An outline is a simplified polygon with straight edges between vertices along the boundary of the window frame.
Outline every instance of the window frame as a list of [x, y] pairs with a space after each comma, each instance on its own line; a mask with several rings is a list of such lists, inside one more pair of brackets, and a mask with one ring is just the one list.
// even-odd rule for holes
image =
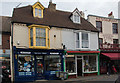
[[[81, 49], [89, 49], [90, 47], [90, 33], [86, 32], [81, 32]], [[82, 47], [82, 41], [83, 41], [82, 37], [82, 33], [87, 33], [88, 37], [88, 47], [86, 48]]]
[[[83, 68], [83, 73], [96, 72], [98, 72], [98, 56], [96, 55], [84, 55], [83, 58], [83, 65], [82, 63], [83, 67], [82, 65]], [[84, 71], [85, 70], [84, 65], [85, 67], [85, 61], [84, 63], [85, 59], [84, 58], [85, 56], [89, 57], [94, 56], [96, 57], [96, 64], [95, 62], [96, 66], [96, 71]], [[89, 62], [89, 61], [88, 60], [88, 62]]]
[[[73, 22], [75, 23], [79, 23], [80, 25], [80, 16], [76, 11], [73, 15]], [[77, 20], [78, 20], [78, 21], [77, 22]]]
[[[103, 38], [99, 38], [99, 44], [99, 45], [103, 44]], [[102, 42], [101, 44], [100, 42], [101, 40]]]
[[[84, 31], [80, 31], [82, 32], [75, 32], [75, 49], [80, 49], [87, 50], [85, 49], [89, 50], [90, 48], [90, 32]], [[88, 48], [82, 48], [82, 33], [87, 33], [88, 35]], [[76, 43], [77, 45], [76, 40], [76, 33], [79, 33], [79, 48], [77, 48]]]
[[[51, 29], [47, 26], [36, 25], [32, 25], [30, 26], [29, 27], [29, 48], [38, 48], [49, 49], [50, 47], [50, 39], [48, 38], [50, 38], [48, 34], [49, 34], [49, 29]], [[44, 28], [45, 30], [46, 39], [45, 40], [45, 46], [36, 46], [36, 28]], [[31, 44], [30, 37], [31, 39], [30, 34], [30, 29], [33, 28], [33, 46], [31, 46]]]
[[[119, 39], [113, 39], [113, 44], [119, 44]], [[117, 40], [117, 43], [114, 43], [114, 40], [116, 42]]]
[[[113, 34], [118, 34], [118, 23], [112, 23], [112, 30]], [[116, 25], [116, 27], [113, 26]], [[114, 31], [115, 31], [115, 32], [114, 33]]]
[[[43, 18], [43, 9], [40, 8], [35, 8], [33, 10], [34, 17]], [[41, 14], [40, 14], [40, 11], [39, 10], [41, 10]], [[41, 15], [41, 16], [40, 16]]]
[[[96, 28], [99, 30], [99, 28], [100, 28], [100, 31], [99, 32], [103, 33], [101, 32], [103, 32], [102, 29], [102, 21], [96, 21]], [[97, 23], [97, 22], [101, 23], [101, 27], [100, 27], [97, 27]]]

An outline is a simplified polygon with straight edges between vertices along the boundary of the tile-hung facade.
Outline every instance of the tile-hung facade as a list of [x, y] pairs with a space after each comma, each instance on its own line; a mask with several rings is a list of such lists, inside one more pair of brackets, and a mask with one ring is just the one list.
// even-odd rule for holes
[[10, 70], [10, 37], [11, 29], [10, 31], [11, 26], [11, 22], [9, 21], [11, 21], [11, 17], [1, 16], [0, 17], [0, 26], [1, 24], [0, 29], [0, 61], [2, 61], [2, 66], [6, 66], [7, 70]]
[[[14, 9], [12, 20], [13, 25], [13, 39], [15, 67], [15, 80], [18, 81], [25, 81], [43, 79], [56, 79], [55, 75], [56, 71], [61, 71], [68, 72], [70, 76], [71, 75], [76, 77], [77, 76], [82, 75], [99, 74], [99, 64], [98, 66], [99, 58], [99, 51], [97, 51], [98, 47], [98, 31], [96, 28], [83, 18], [82, 18], [80, 13], [78, 9], [76, 9], [72, 12], [68, 12], [64, 11], [56, 10], [56, 5], [51, 2], [49, 2], [48, 8], [44, 8], [42, 4], [39, 2], [37, 2], [33, 5], [31, 5]], [[30, 65], [27, 68], [26, 65]], [[65, 56], [63, 55], [66, 54]]]
[[111, 65], [115, 65], [116, 69], [118, 69], [119, 71], [117, 60], [120, 60], [120, 49], [119, 38], [118, 33], [119, 35], [119, 30], [118, 26], [119, 28], [118, 24], [119, 25], [118, 23], [119, 19], [115, 19], [112, 12], [109, 14], [108, 13], [108, 17], [104, 17], [92, 15], [88, 15], [88, 21], [96, 27], [99, 31], [99, 47], [101, 51], [100, 60], [101, 60], [100, 63], [100, 67], [101, 73], [107, 73], [107, 65], [110, 60], [112, 62]]

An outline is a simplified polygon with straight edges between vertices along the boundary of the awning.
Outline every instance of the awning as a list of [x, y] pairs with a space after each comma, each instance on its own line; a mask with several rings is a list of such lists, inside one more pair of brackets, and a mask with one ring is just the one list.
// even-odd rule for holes
[[101, 53], [104, 55], [108, 57], [112, 60], [120, 60], [120, 53]]

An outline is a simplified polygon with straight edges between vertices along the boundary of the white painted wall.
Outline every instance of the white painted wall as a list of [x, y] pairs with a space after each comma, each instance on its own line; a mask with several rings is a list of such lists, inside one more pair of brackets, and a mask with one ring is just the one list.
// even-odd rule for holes
[[75, 50], [75, 35], [74, 30], [67, 29], [63, 29], [62, 32], [62, 42], [64, 46], [65, 44], [65, 47], [69, 50]]
[[[76, 34], [75, 36], [76, 33], [75, 32], [77, 31], [68, 29], [63, 29], [62, 32], [62, 43], [66, 46], [67, 50], [97, 50], [98, 48], [98, 33], [94, 32], [88, 32], [87, 30], [87, 33], [89, 33], [89, 48], [85, 49], [81, 48], [77, 49], [76, 46], [76, 39], [75, 41]], [[81, 35], [80, 37], [80, 46], [81, 44], [82, 39], [81, 41]], [[79, 31], [79, 33], [81, 32], [83, 31]], [[78, 34], [80, 35], [82, 34]], [[84, 30], [84, 32], [85, 32], [85, 31]]]
[[90, 49], [94, 50], [98, 49], [98, 33], [94, 32], [91, 32], [90, 35]]
[[[49, 32], [50, 32], [50, 48], [53, 49], [62, 49], [62, 41], [61, 30], [63, 29], [59, 28], [52, 27]], [[54, 37], [55, 36], [57, 37]]]
[[[29, 48], [29, 30], [27, 26], [22, 24], [17, 24], [17, 23], [13, 25], [13, 45], [20, 48]], [[18, 41], [20, 45], [17, 45], [17, 43]]]

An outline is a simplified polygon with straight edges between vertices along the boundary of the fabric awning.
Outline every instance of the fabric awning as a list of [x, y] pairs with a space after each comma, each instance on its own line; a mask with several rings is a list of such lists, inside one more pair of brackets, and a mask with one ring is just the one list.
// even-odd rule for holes
[[120, 60], [120, 53], [101, 53], [104, 55], [108, 57], [112, 60]]

